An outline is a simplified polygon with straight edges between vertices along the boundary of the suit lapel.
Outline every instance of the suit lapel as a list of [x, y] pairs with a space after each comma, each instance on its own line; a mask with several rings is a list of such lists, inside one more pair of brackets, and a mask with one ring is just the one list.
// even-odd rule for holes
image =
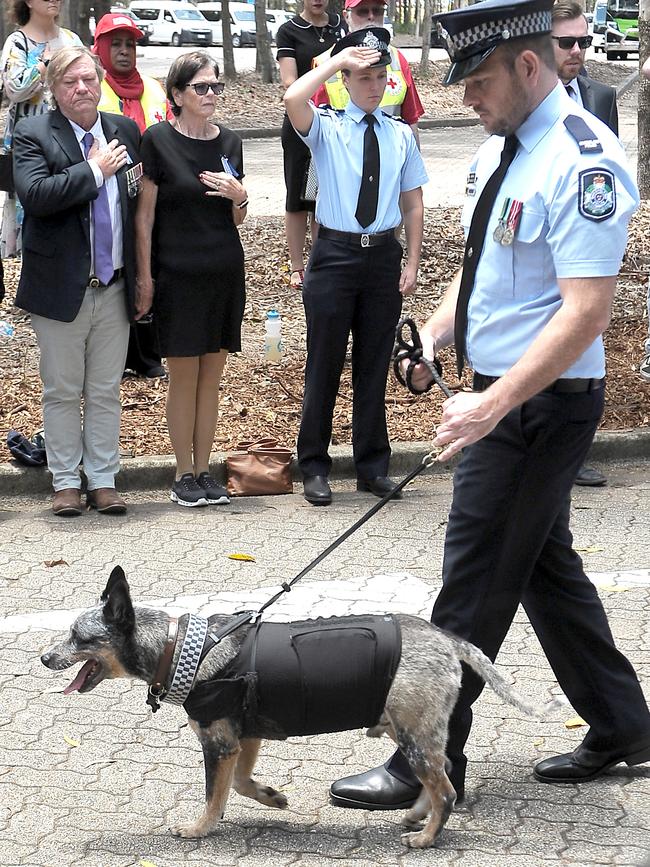
[[583, 106], [589, 112], [594, 113], [594, 97], [590, 82], [584, 75], [578, 75], [577, 81], [580, 92], [582, 98]]
[[83, 155], [74, 131], [69, 121], [68, 121], [57, 108], [51, 115], [52, 135], [53, 138], [65, 153], [71, 165], [78, 164], [84, 160]]

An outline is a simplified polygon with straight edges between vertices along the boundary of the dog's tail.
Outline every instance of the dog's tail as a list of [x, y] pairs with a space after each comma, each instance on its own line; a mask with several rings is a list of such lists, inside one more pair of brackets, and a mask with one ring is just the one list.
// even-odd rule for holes
[[543, 705], [539, 706], [533, 705], [522, 698], [506, 680], [489, 658], [476, 646], [454, 635], [447, 633], [454, 642], [456, 646], [459, 659], [471, 667], [492, 689], [496, 694], [506, 702], [516, 707], [524, 713], [542, 719], [546, 719], [555, 715], [569, 703], [564, 695], [559, 696]]

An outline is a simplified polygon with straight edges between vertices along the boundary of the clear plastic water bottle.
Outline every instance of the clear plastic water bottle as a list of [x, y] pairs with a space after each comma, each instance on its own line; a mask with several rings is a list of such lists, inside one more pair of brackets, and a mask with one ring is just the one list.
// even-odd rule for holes
[[267, 314], [267, 318], [265, 324], [265, 346], [264, 348], [266, 361], [276, 362], [281, 360], [283, 354], [284, 348], [281, 335], [281, 318], [279, 313], [275, 310], [270, 310]]
[[7, 321], [0, 321], [0, 338], [6, 338], [8, 339], [14, 336], [15, 328]]

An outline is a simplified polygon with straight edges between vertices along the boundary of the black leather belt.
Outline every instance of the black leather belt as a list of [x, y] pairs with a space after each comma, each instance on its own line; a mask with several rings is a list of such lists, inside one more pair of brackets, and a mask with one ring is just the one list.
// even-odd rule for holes
[[114, 284], [117, 280], [121, 278], [124, 272], [124, 268], [119, 268], [114, 271], [113, 274], [108, 283], [104, 283], [97, 277], [91, 275], [88, 282], [88, 288], [107, 288]]
[[[562, 378], [556, 380], [545, 388], [541, 390], [542, 392], [563, 393], [590, 393], [605, 387], [605, 378]], [[479, 373], [474, 373], [472, 386], [474, 391], [483, 391], [498, 380], [501, 377], [484, 375]]]
[[346, 243], [352, 246], [364, 248], [380, 246], [389, 243], [391, 239], [395, 239], [395, 229], [390, 229], [383, 232], [372, 234], [345, 232], [340, 231], [321, 226], [319, 230], [319, 237]]

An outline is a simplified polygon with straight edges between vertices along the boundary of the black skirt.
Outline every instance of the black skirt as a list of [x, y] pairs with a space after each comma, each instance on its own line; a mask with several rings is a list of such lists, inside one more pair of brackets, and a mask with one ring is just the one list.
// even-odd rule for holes
[[285, 114], [281, 138], [283, 150], [285, 184], [287, 193], [285, 207], [286, 212], [293, 212], [314, 211], [315, 205], [314, 201], [306, 202], [301, 198], [304, 191], [305, 182], [310, 160], [311, 153], [309, 149], [295, 131], [287, 116]]

